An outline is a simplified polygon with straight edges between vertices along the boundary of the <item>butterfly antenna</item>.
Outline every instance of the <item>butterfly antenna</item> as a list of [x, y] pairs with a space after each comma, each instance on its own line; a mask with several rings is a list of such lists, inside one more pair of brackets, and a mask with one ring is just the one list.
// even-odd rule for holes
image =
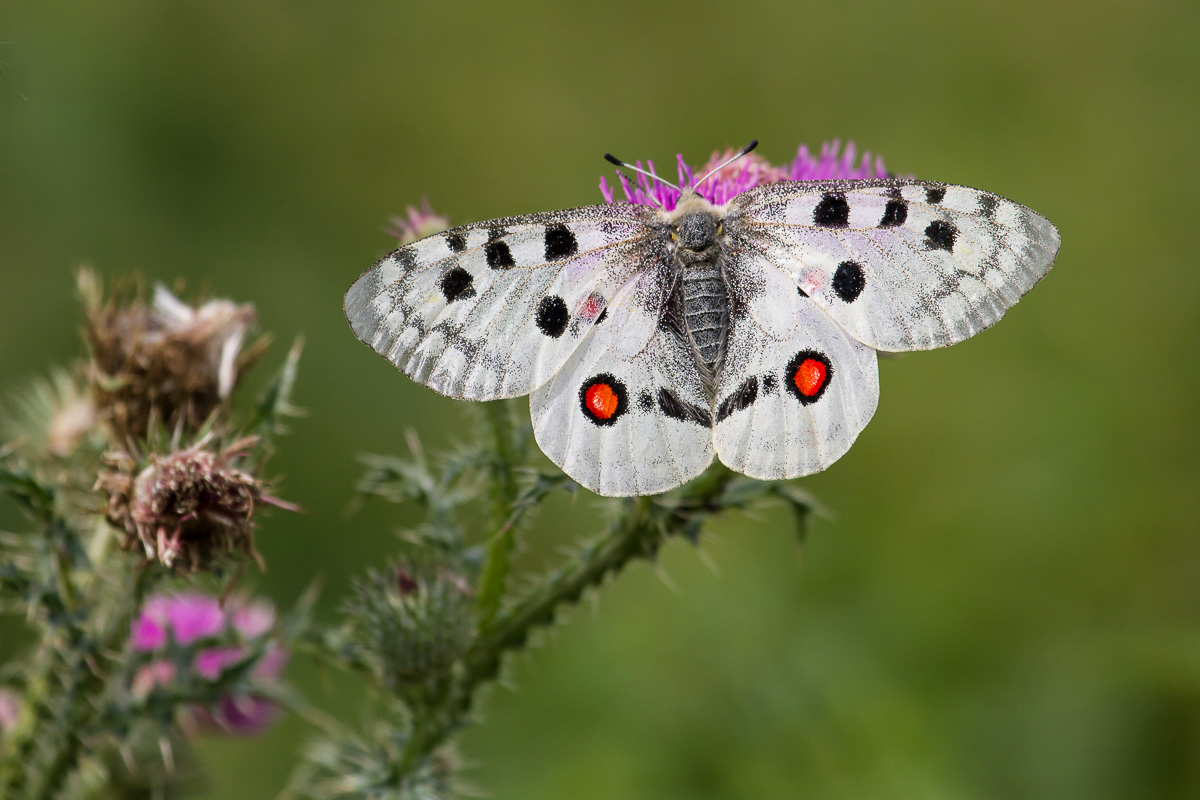
[[694, 183], [691, 188], [694, 190], [702, 183], [725, 167], [753, 151], [758, 146], [758, 140], [753, 140], [744, 148], [739, 152], [712, 170], [699, 180]]
[[[674, 184], [662, 177], [640, 168], [622, 161], [618, 159], [607, 152], [604, 156], [605, 160], [619, 167], [623, 167], [645, 175], [653, 180], [663, 184], [678, 191], [682, 194], [682, 190]], [[658, 200], [651, 195], [652, 199]]]

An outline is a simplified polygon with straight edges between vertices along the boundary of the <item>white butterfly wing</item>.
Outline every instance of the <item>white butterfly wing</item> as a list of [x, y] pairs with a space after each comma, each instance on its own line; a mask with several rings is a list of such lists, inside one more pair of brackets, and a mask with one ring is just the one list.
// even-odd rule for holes
[[675, 487], [701, 474], [713, 458], [711, 411], [690, 349], [670, 329], [653, 325], [647, 346], [632, 358], [623, 357], [613, 346], [615, 338], [609, 328], [617, 324], [615, 312], [595, 328], [556, 375], [531, 394], [531, 414], [536, 441], [548, 457], [581, 485], [604, 496], [652, 495]]
[[[651, 210], [635, 205], [606, 205], [494, 220], [451, 229], [399, 248], [363, 274], [348, 290], [343, 305], [356, 336], [414, 379], [446, 395], [471, 400], [487, 400], [525, 395], [556, 373], [596, 323], [604, 318], [609, 303], [644, 271], [663, 263], [662, 243], [649, 226], [654, 216]], [[640, 344], [633, 342], [628, 346], [641, 350], [654, 327], [628, 326], [630, 330], [648, 330]]]
[[784, 182], [754, 188], [733, 199], [726, 210], [732, 250], [774, 264], [790, 276], [792, 282], [858, 340], [878, 350], [893, 351], [927, 349], [953, 344], [989, 327], [1050, 270], [1061, 240], [1055, 227], [1034, 211], [992, 194], [971, 188], [908, 180], [866, 180], [818, 182]]
[[714, 441], [717, 457], [730, 468], [759, 479], [788, 479], [824, 470], [845, 453], [874, 414], [879, 390], [876, 352], [846, 333], [810, 300], [800, 295], [788, 277], [764, 260], [744, 253], [734, 256], [729, 270], [731, 294], [742, 311], [734, 313], [723, 367], [717, 384]]

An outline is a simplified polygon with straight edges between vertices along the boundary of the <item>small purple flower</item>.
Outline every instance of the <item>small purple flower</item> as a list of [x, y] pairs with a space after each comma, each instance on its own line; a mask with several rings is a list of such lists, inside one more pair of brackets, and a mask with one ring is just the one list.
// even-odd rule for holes
[[[735, 196], [756, 186], [783, 181], [878, 178], [888, 177], [881, 157], [872, 158], [868, 151], [857, 159], [855, 145], [849, 142], [843, 150], [837, 140], [822, 145], [819, 156], [813, 156], [803, 144], [799, 147], [796, 158], [788, 164], [775, 166], [755, 153], [749, 154], [722, 168], [694, 191], [714, 205], [723, 205]], [[632, 179], [619, 172], [618, 180], [626, 202], [674, 209], [681, 195], [677, 188], [637, 173]], [[677, 156], [678, 185], [685, 187], [692, 186], [697, 177], [705, 175], [732, 157], [736, 151], [728, 150], [714, 153], [707, 163], [695, 170], [685, 162], [682, 155]], [[618, 202], [615, 188], [603, 176], [600, 181], [600, 189], [606, 203]], [[652, 160], [644, 166], [639, 160], [635, 165], [657, 175]]]
[[20, 700], [17, 694], [10, 689], [0, 686], [0, 740], [16, 726], [20, 713]]
[[[176, 645], [185, 647], [202, 639], [215, 638], [232, 642], [201, 649], [196, 653], [192, 666], [195, 674], [207, 681], [219, 680], [227, 669], [241, 662], [246, 653], [241, 644], [262, 644], [257, 641], [270, 633], [275, 621], [275, 610], [266, 602], [239, 603], [235, 600], [223, 608], [217, 597], [194, 592], [174, 595], [155, 595], [147, 600], [138, 618], [132, 623], [131, 646], [136, 652], [153, 654], [164, 649], [172, 638]], [[222, 697], [211, 708], [193, 707], [190, 717], [202, 725], [237, 734], [258, 733], [274, 719], [275, 708], [272, 702], [251, 692]], [[167, 686], [177, 679], [175, 664], [165, 659], [156, 659], [142, 667], [134, 677], [131, 690], [135, 697], [147, 697], [156, 686]], [[254, 681], [268, 684], [278, 681], [288, 659], [287, 650], [272, 642], [251, 669], [250, 676]]]
[[155, 595], [148, 599], [133, 626], [132, 641], [134, 649], [145, 652], [165, 647], [169, 631], [179, 645], [187, 645], [201, 638], [218, 636], [226, 627], [227, 612], [221, 608], [215, 597], [197, 593], [174, 595]]
[[448, 229], [450, 225], [449, 219], [434, 212], [428, 200], [424, 199], [419, 209], [410, 206], [406, 208], [406, 217], [395, 216], [391, 218], [391, 227], [387, 229], [387, 233], [396, 237], [402, 246]]

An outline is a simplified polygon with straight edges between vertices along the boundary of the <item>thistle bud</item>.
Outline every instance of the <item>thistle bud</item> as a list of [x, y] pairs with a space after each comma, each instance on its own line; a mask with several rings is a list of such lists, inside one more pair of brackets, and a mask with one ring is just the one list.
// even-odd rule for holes
[[197, 428], [232, 391], [242, 371], [260, 356], [265, 342], [260, 341], [243, 353], [243, 339], [257, 317], [252, 306], [218, 298], [195, 307], [181, 301], [162, 285], [156, 287], [151, 305], [138, 300], [122, 304], [111, 298], [103, 302], [98, 280], [89, 270], [80, 274], [80, 287], [85, 299], [86, 337], [91, 350], [89, 380], [95, 407], [120, 438], [144, 439], [153, 419], [172, 427]]
[[149, 465], [135, 474], [135, 459], [126, 453], [109, 454], [106, 459], [109, 469], [101, 474], [96, 487], [104, 490], [108, 497], [106, 516], [110, 523], [126, 532], [125, 549], [142, 548], [147, 558], [175, 570], [189, 572], [212, 569], [224, 559], [237, 553], [247, 554], [262, 562], [254, 547], [252, 514], [262, 505], [272, 505], [294, 511], [298, 508], [268, 494], [265, 486], [254, 475], [235, 466], [258, 441], [254, 436], [242, 439], [221, 450], [209, 448], [209, 436], [191, 447], [162, 457], [152, 456]]
[[381, 572], [371, 571], [353, 587], [353, 597], [347, 610], [355, 622], [354, 641], [367, 662], [374, 665], [382, 681], [390, 686], [418, 681], [445, 669], [466, 651], [474, 628], [469, 588], [463, 579], [445, 567], [432, 562], [414, 560]]
[[443, 748], [417, 760], [406, 774], [398, 775], [394, 765], [403, 760], [408, 738], [404, 732], [386, 723], [378, 723], [371, 732], [369, 743], [350, 737], [320, 740], [306, 749], [305, 758], [308, 763], [310, 779], [307, 786], [298, 787], [301, 797], [317, 800], [329, 800], [351, 798], [370, 798], [374, 800], [438, 800], [475, 795], [457, 777], [460, 767], [459, 759], [450, 748]]

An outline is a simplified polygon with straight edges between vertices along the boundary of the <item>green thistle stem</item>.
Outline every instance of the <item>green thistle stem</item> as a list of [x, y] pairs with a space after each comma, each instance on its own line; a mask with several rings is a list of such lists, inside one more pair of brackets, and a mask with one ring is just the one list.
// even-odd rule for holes
[[[47, 758], [33, 775], [24, 775], [24, 765], [9, 763], [1, 787], [5, 788], [4, 797], [18, 797], [13, 789], [24, 787], [23, 797], [47, 800], [55, 796], [67, 778], [77, 766], [85, 745], [83, 738], [102, 705], [100, 698], [107, 688], [110, 679], [109, 654], [124, 651], [133, 619], [145, 597], [153, 568], [138, 569], [126, 595], [93, 642], [73, 642], [75, 650], [66, 654], [57, 654], [52, 648], [48, 649], [50, 669], [60, 668], [65, 673], [60, 687], [51, 680], [40, 680], [30, 686], [31, 692], [25, 699], [31, 709], [49, 709], [48, 691], [59, 691], [70, 700], [62, 716], [48, 721], [52, 729], [33, 729], [23, 732], [30, 737], [37, 736], [46, 743]], [[32, 740], [12, 742], [12, 751], [6, 741], [6, 762], [13, 752], [31, 752], [34, 748]]]
[[492, 478], [492, 505], [493, 529], [499, 529], [508, 518], [519, 493], [514, 467], [519, 461], [515, 443], [515, 433], [510, 405], [504, 401], [484, 403], [484, 411], [488, 426], [491, 433], [495, 456], [491, 464]]
[[513, 510], [520, 493], [513, 466], [518, 463], [515, 451], [515, 433], [509, 404], [503, 401], [485, 403], [485, 414], [492, 437], [494, 452], [491, 487], [493, 528], [496, 532], [488, 542], [478, 591], [481, 624], [487, 625], [498, 610], [511, 566], [511, 555], [516, 545], [515, 534], [515, 523], [520, 513]]
[[400, 768], [401, 775], [408, 774], [419, 760], [433, 752], [464, 724], [478, 689], [497, 676], [504, 653], [524, 646], [533, 629], [551, 624], [560, 606], [577, 602], [588, 588], [601, 584], [608, 576], [618, 574], [630, 561], [640, 558], [653, 558], [665, 540], [693, 528], [698, 514], [715, 512], [721, 508], [715, 502], [734, 477], [728, 470], [717, 466], [684, 489], [675, 504], [668, 507], [646, 497], [631, 498], [624, 502], [623, 512], [611, 525], [607, 533], [583, 548], [566, 563], [545, 578], [541, 584], [499, 614], [464, 658], [464, 673], [439, 709], [420, 710], [417, 714]]

